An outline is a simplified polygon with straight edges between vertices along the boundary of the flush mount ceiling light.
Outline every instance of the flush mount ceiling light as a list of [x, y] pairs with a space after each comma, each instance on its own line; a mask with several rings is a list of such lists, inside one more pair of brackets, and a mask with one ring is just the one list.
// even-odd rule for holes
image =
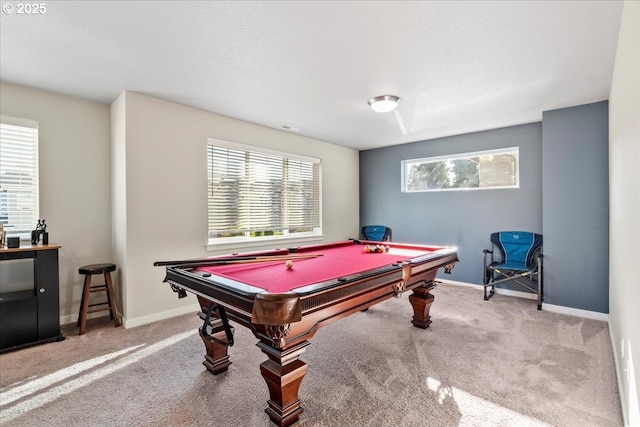
[[383, 113], [392, 111], [396, 108], [400, 98], [396, 96], [392, 95], [381, 95], [383, 96], [372, 97], [368, 102], [371, 107], [374, 111]]

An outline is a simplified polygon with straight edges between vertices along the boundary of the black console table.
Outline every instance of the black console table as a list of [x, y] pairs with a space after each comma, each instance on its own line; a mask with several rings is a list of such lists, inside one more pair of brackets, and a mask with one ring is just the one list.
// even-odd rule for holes
[[32, 280], [27, 286], [19, 285], [17, 289], [13, 289], [12, 283], [4, 283], [4, 288], [0, 288], [0, 353], [32, 345], [53, 341], [60, 341], [64, 339], [60, 331], [59, 314], [59, 281], [58, 250], [61, 246], [55, 244], [43, 245], [35, 245], [27, 244], [17, 248], [0, 248], [0, 269], [7, 268], [4, 276], [9, 277], [10, 263], [4, 261], [13, 261], [17, 263], [26, 263], [27, 270], [33, 268]]

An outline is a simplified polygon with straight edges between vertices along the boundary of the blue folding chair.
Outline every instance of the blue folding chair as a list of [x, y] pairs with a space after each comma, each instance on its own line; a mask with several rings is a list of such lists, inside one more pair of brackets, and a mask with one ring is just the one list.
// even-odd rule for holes
[[367, 226], [363, 226], [361, 229], [361, 238], [364, 240], [377, 241], [382, 242], [387, 241], [391, 241], [392, 236], [392, 232], [391, 228], [385, 226], [377, 225], [371, 225]]
[[540, 310], [543, 299], [543, 277], [542, 273], [543, 265], [542, 242], [542, 235], [530, 232], [514, 231], [504, 231], [491, 234], [492, 250], [484, 249], [484, 275], [483, 279], [484, 293], [484, 300], [488, 300], [495, 292], [495, 284], [511, 281], [538, 295], [538, 310]]

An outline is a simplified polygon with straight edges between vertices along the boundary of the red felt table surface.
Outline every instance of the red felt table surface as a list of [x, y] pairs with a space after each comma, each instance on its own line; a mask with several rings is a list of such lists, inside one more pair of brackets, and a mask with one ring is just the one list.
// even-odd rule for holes
[[269, 292], [274, 293], [288, 292], [304, 286], [335, 279], [406, 260], [430, 253], [430, 251], [409, 246], [391, 246], [388, 253], [365, 253], [364, 245], [356, 244], [329, 246], [325, 248], [321, 245], [293, 254], [319, 254], [316, 258], [293, 259], [293, 269], [286, 269], [284, 260], [253, 263], [200, 267], [198, 270], [204, 271], [249, 285], [264, 289]]

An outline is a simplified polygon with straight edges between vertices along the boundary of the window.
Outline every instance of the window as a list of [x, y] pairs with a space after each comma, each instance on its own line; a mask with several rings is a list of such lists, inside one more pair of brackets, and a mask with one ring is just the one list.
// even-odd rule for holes
[[321, 165], [319, 160], [216, 140], [208, 139], [208, 231], [209, 243], [265, 240], [282, 238], [316, 236], [321, 235], [321, 197], [320, 183]]
[[2, 116], [0, 120], [0, 220], [4, 225], [7, 235], [19, 235], [23, 237], [30, 237], [30, 232], [35, 226], [39, 217], [39, 203], [38, 152], [38, 123], [30, 120], [13, 118]]
[[519, 188], [519, 150], [517, 146], [503, 149], [419, 159], [403, 160], [402, 165], [402, 192], [442, 191], [507, 188]]

